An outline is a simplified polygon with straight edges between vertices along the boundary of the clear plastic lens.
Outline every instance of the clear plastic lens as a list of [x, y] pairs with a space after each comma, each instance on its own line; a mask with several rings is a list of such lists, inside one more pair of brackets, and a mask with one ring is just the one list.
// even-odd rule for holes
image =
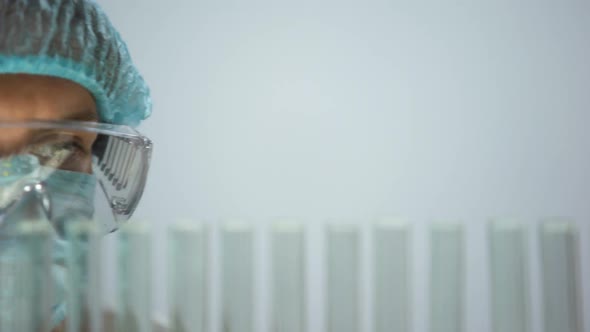
[[138, 137], [133, 138], [125, 137], [103, 135], [99, 135], [93, 149], [93, 161], [92, 165], [93, 173], [99, 181], [103, 189], [107, 199], [112, 208], [116, 221], [119, 222], [128, 220], [135, 209], [144, 190], [151, 154], [151, 146], [148, 141]]
[[[1, 123], [0, 128], [3, 133], [0, 143], [0, 223], [10, 212], [11, 207], [22, 198], [25, 186], [40, 183], [45, 187], [53, 205], [58, 205], [50, 211], [58, 213], [74, 207], [74, 213], [68, 213], [78, 218], [92, 218], [100, 221], [102, 230], [108, 232], [117, 229], [120, 223], [129, 219], [136, 207], [143, 193], [151, 156], [151, 142], [140, 134], [127, 127], [91, 123], [67, 122], [60, 123], [48, 122], [28, 122], [26, 123]], [[59, 226], [62, 222], [48, 212], [52, 220]], [[86, 205], [85, 211], [80, 210], [80, 205]]]

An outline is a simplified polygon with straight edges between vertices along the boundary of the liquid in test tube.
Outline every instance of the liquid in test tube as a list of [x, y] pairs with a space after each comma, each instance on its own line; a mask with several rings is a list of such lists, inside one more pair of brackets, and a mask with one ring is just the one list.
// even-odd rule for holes
[[272, 307], [272, 332], [306, 332], [305, 305], [305, 297], [304, 274], [305, 270], [304, 245], [304, 236], [303, 227], [298, 224], [290, 222], [281, 222], [274, 225], [272, 229]]
[[8, 233], [2, 234], [3, 247], [0, 256], [0, 331], [49, 331], [51, 324], [51, 310], [54, 289], [50, 277], [52, 272], [51, 268], [52, 260], [52, 227], [45, 221], [23, 221]]
[[432, 226], [431, 233], [430, 309], [430, 332], [462, 332], [464, 328], [464, 274], [463, 229], [460, 224], [450, 223], [437, 223]]
[[222, 325], [222, 331], [254, 332], [253, 308], [254, 304], [253, 284], [254, 286], [253, 245], [253, 231], [252, 227], [245, 223], [237, 221], [224, 224], [222, 231]]
[[66, 255], [67, 276], [66, 281], [66, 296], [67, 312], [66, 331], [71, 332], [85, 331], [102, 332], [102, 309], [101, 286], [100, 278], [101, 272], [100, 238], [97, 226], [94, 221], [80, 221], [68, 224], [66, 228], [66, 236], [68, 249]]
[[529, 280], [526, 237], [525, 227], [517, 221], [507, 219], [493, 220], [489, 228], [491, 297], [492, 331], [497, 332], [525, 332], [530, 331], [529, 286]]
[[173, 332], [205, 332], [206, 302], [206, 257], [207, 231], [204, 225], [200, 223], [186, 221], [172, 226], [169, 235], [169, 249], [170, 273], [169, 277], [170, 315]]
[[551, 220], [543, 223], [541, 227], [541, 239], [542, 270], [544, 309], [543, 313], [544, 321], [544, 332], [583, 332], [581, 298], [579, 245], [578, 232], [574, 223], [568, 220]]
[[410, 258], [409, 227], [404, 221], [390, 219], [381, 221], [375, 225], [373, 230], [374, 248], [374, 328], [374, 332], [387, 332], [391, 331], [410, 332], [410, 312], [411, 304], [410, 297], [411, 291], [410, 272]]
[[119, 265], [118, 270], [119, 304], [118, 308], [116, 327], [118, 332], [151, 332], [151, 257], [150, 234], [148, 227], [145, 224], [130, 222], [120, 229], [119, 233], [118, 260]]
[[328, 227], [327, 246], [327, 324], [329, 332], [356, 332], [360, 331], [360, 301], [359, 282], [360, 270], [359, 253], [360, 243], [358, 230], [355, 226], [349, 225], [332, 225]]

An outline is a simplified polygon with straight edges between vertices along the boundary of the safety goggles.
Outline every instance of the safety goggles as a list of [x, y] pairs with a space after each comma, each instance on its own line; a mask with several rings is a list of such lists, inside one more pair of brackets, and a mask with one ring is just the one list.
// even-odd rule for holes
[[[0, 123], [0, 224], [5, 223], [15, 215], [30, 219], [32, 210], [40, 210], [59, 230], [63, 230], [65, 222], [70, 219], [79, 218], [91, 218], [97, 221], [104, 232], [111, 232], [117, 229], [121, 223], [128, 220], [136, 208], [144, 190], [151, 157], [152, 142], [131, 127], [98, 123], [71, 121], [29, 121], [25, 122], [8, 122]], [[37, 198], [37, 205], [28, 202]]]

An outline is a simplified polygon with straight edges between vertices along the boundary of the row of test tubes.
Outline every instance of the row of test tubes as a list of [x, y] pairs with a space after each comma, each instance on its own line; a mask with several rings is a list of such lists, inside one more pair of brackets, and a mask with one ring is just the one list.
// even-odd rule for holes
[[[171, 226], [168, 241], [168, 294], [170, 331], [194, 332], [211, 331], [208, 321], [212, 288], [209, 271], [215, 259], [220, 267], [220, 332], [256, 332], [254, 308], [256, 268], [254, 227], [245, 223], [224, 224], [219, 231], [220, 252], [216, 256], [209, 252], [212, 230], [203, 224], [184, 223]], [[152, 332], [152, 289], [151, 232], [145, 223], [130, 223], [119, 231], [117, 253], [117, 310], [112, 326], [106, 326], [101, 304], [101, 239], [93, 222], [74, 223], [67, 229], [68, 249], [63, 258], [67, 323], [66, 331], [99, 331]], [[51, 229], [41, 223], [27, 222], [18, 227], [17, 233], [18, 245], [12, 246], [14, 254], [0, 256], [0, 331], [48, 331], [56, 289], [45, 276], [56, 273], [49, 253], [53, 248]], [[531, 279], [527, 226], [510, 221], [495, 221], [488, 228], [489, 256], [481, 258], [488, 260], [490, 286], [491, 332], [535, 332], [531, 323], [530, 283]], [[372, 230], [371, 252], [373, 285], [372, 326], [374, 332], [409, 332], [417, 329], [412, 323], [412, 264], [411, 225], [396, 221], [375, 224]], [[583, 332], [582, 297], [578, 231], [572, 222], [551, 221], [539, 226], [539, 247], [541, 262], [543, 332]], [[293, 223], [279, 223], [270, 228], [269, 332], [296, 332], [313, 331], [308, 323], [306, 227]], [[355, 225], [332, 225], [325, 229], [325, 332], [363, 332], [362, 318], [361, 255], [362, 235]], [[465, 332], [465, 227], [457, 223], [432, 224], [429, 233], [430, 252], [429, 275], [429, 299], [428, 332]]]
[[[541, 271], [533, 277], [530, 265], [529, 227], [511, 220], [498, 220], [491, 223], [487, 231], [488, 255], [480, 258], [488, 263], [490, 296], [489, 301], [491, 324], [489, 331], [500, 332], [583, 332], [582, 293], [578, 231], [574, 223], [567, 221], [549, 221], [540, 225], [538, 232]], [[359, 227], [352, 225], [328, 225], [325, 234], [325, 287], [324, 329], [319, 329], [308, 324], [308, 281], [306, 256], [306, 229], [302, 225], [280, 223], [270, 229], [270, 276], [269, 280], [270, 296], [268, 331], [277, 332], [327, 331], [332, 332], [361, 332], [367, 326], [362, 323], [363, 303], [362, 270], [367, 267], [362, 263], [363, 237]], [[371, 249], [373, 294], [370, 317], [373, 332], [402, 332], [419, 331], [412, 323], [413, 291], [411, 225], [397, 221], [376, 223], [372, 229]], [[432, 225], [429, 232], [430, 262], [425, 273], [429, 274], [429, 307], [426, 331], [437, 332], [456, 332], [467, 331], [465, 326], [466, 250], [465, 226], [458, 223], [437, 223]], [[256, 332], [255, 312], [255, 279], [257, 266], [254, 253], [255, 230], [246, 224], [232, 223], [221, 228], [221, 325], [218, 331]], [[172, 313], [177, 331], [208, 331], [206, 321], [208, 286], [206, 275], [208, 256], [206, 252], [207, 229], [199, 226], [191, 233], [184, 229], [172, 233], [172, 241], [179, 252], [198, 252], [202, 254], [181, 260], [176, 259], [177, 266], [173, 268], [173, 286]], [[542, 290], [542, 328], [532, 325], [531, 280], [540, 274]]]

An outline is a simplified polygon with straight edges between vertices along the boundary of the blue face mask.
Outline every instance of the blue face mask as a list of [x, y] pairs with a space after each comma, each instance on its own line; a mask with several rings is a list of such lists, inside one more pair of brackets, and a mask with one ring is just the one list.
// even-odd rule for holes
[[96, 177], [91, 174], [59, 170], [56, 170], [44, 181], [48, 190], [51, 203], [50, 220], [59, 234], [64, 237], [65, 231], [65, 227], [70, 221], [88, 220], [92, 219], [94, 212], [94, 203], [96, 184]]
[[[92, 219], [94, 212], [94, 196], [96, 188], [96, 178], [90, 174], [58, 170], [52, 170], [51, 174], [42, 182], [46, 193], [46, 197], [26, 198], [38, 202], [24, 202], [22, 207], [18, 205], [3, 217], [0, 233], [22, 220], [30, 219], [31, 215], [38, 217], [39, 213], [30, 210], [38, 209], [53, 226], [52, 245], [53, 249], [52, 253], [51, 276], [53, 284], [52, 309], [51, 324], [53, 329], [64, 320], [66, 313], [65, 301], [66, 279], [66, 259], [70, 249], [70, 245], [65, 239], [65, 227], [70, 222]], [[0, 237], [0, 264], [6, 266], [16, 259], [15, 248], [19, 246], [12, 237]], [[0, 286], [0, 307], [5, 308], [6, 302], [14, 298], [10, 288]]]

